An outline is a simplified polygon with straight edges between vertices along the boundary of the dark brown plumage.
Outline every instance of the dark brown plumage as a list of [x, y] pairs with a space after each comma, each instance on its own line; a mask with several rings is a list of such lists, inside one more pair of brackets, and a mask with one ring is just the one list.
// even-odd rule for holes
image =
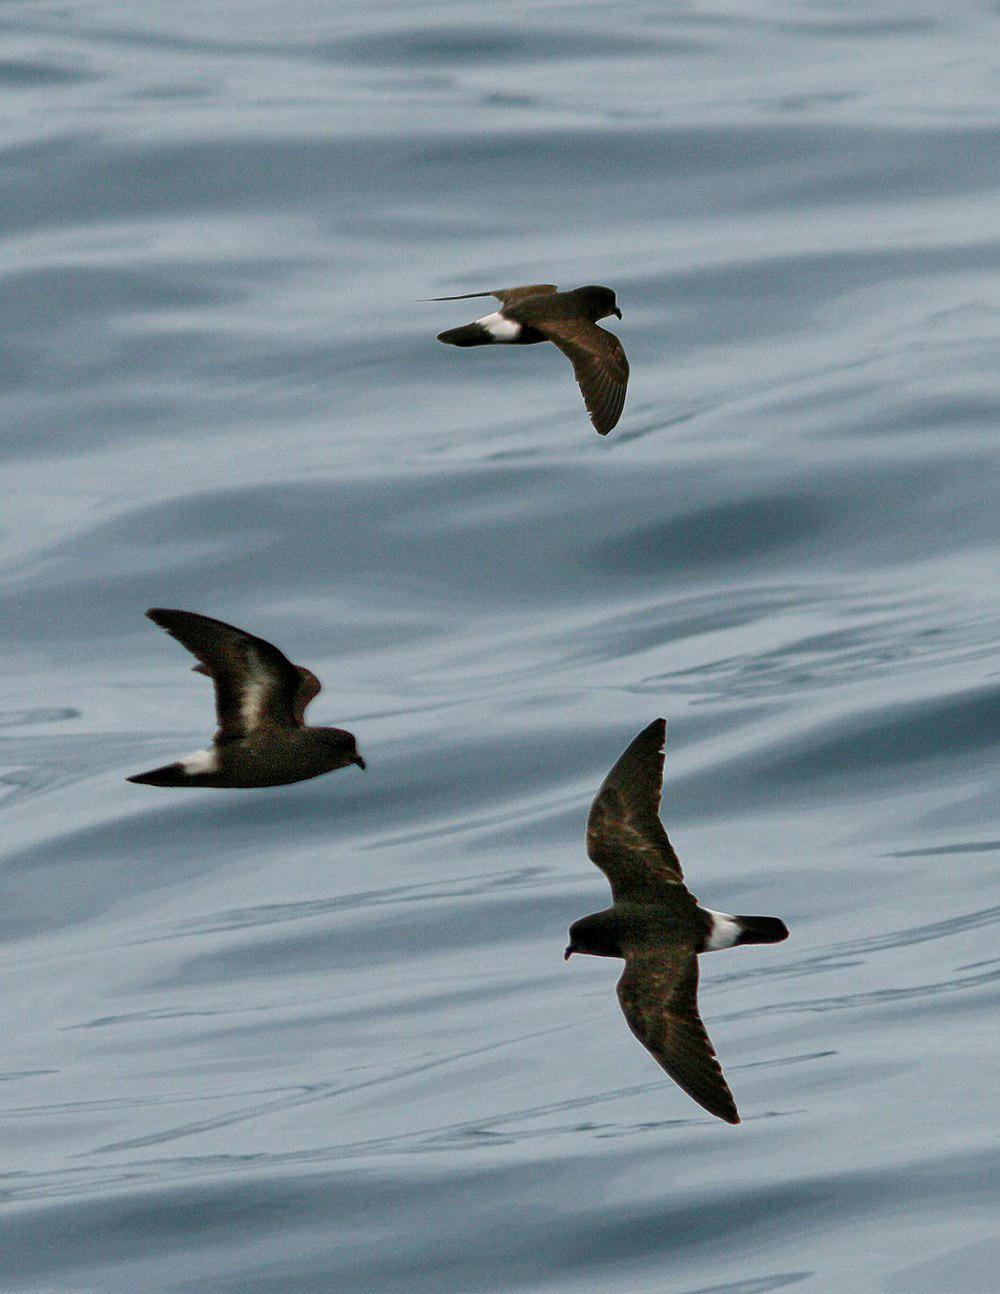
[[311, 670], [293, 664], [272, 644], [216, 619], [182, 610], [150, 609], [146, 615], [199, 658], [194, 670], [213, 679], [218, 727], [212, 748], [158, 769], [131, 777], [127, 780], [154, 785], [236, 787], [269, 786], [304, 780], [352, 763], [365, 768], [352, 734], [341, 729], [305, 727], [304, 712], [322, 686]]
[[607, 775], [592, 805], [587, 826], [587, 852], [611, 883], [613, 906], [571, 925], [567, 959], [575, 952], [625, 958], [625, 968], [617, 987], [619, 1002], [631, 1030], [675, 1082], [706, 1110], [729, 1123], [739, 1123], [737, 1108], [697, 1009], [698, 954], [743, 943], [776, 942], [787, 937], [787, 928], [777, 918], [730, 916], [700, 907], [684, 883], [680, 863], [659, 817], [666, 723], [658, 718], [635, 738]]
[[501, 309], [468, 325], [440, 333], [438, 339], [446, 343], [464, 347], [488, 344], [534, 344], [550, 340], [569, 358], [594, 428], [603, 436], [612, 430], [622, 415], [629, 376], [629, 366], [619, 338], [597, 325], [597, 320], [612, 315], [622, 318], [612, 289], [593, 285], [562, 293], [552, 284], [538, 284], [432, 299], [438, 301], [494, 296], [501, 302]]

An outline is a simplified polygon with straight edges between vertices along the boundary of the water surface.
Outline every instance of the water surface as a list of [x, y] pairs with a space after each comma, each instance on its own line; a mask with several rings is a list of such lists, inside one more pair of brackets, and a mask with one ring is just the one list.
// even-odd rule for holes
[[[985, 1291], [995, 1280], [1000, 678], [997, 671], [998, 13], [987, 3], [700, 3], [418, 3], [27, 3], [5, 10], [1, 331], [6, 663], [0, 696], [3, 811], [0, 1288], [14, 1291], [413, 1294], [761, 1294], [773, 1290]], [[612, 962], [561, 958], [568, 922], [604, 904], [607, 888], [581, 847], [587, 805], [602, 776], [633, 734], [660, 713], [669, 721], [665, 816], [695, 893], [711, 908], [781, 914], [793, 938], [703, 962], [702, 1008], [745, 1120], [736, 1130], [707, 1117], [658, 1071], [618, 1015]], [[122, 780], [205, 742], [211, 695], [179, 647], [141, 617], [147, 605], [184, 606], [248, 626], [317, 671], [325, 685], [313, 715], [354, 729], [370, 766], [277, 791], [168, 793]], [[424, 297], [544, 280], [614, 285], [634, 377], [623, 421], [605, 441], [591, 431], [565, 361], [549, 348], [456, 352], [433, 341], [476, 303], [421, 304]]]

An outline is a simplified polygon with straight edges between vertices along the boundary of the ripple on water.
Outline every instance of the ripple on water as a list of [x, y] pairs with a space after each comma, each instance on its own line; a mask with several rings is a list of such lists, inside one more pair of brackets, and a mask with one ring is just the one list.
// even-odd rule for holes
[[[891, 14], [796, 12], [771, 0], [739, 6], [618, 6], [538, 5], [355, 8], [240, 0], [198, 12], [158, 3], [97, 13], [73, 0], [59, 7], [8, 6], [4, 60], [2, 373], [6, 665], [0, 698], [0, 801], [4, 830], [0, 1013], [10, 1051], [1, 1074], [0, 1286], [34, 1294], [54, 1289], [377, 1294], [761, 1294], [774, 1289], [987, 1289], [992, 1272], [977, 1241], [991, 1227], [993, 1108], [983, 1097], [996, 1004], [997, 691], [995, 359], [997, 275], [995, 13], [899, 0]], [[669, 720], [665, 819], [695, 893], [714, 907], [784, 916], [790, 941], [702, 961], [702, 1011], [745, 1118], [736, 1131], [713, 1121], [662, 1075], [620, 1018], [609, 961], [561, 958], [568, 922], [607, 901], [582, 839], [589, 797], [629, 737], [660, 713]], [[325, 686], [311, 713], [355, 730], [370, 765], [278, 791], [165, 794], [122, 779], [207, 740], [211, 694], [182, 651], [141, 618], [147, 605], [183, 605], [247, 626], [316, 670]], [[539, 278], [616, 287], [633, 381], [620, 429], [593, 436], [565, 361], [547, 347], [455, 353], [433, 339], [452, 316], [422, 298]]]

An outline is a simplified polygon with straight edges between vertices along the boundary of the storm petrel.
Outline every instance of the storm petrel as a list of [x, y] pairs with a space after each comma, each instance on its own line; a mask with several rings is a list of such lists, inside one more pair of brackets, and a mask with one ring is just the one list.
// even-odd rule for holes
[[258, 787], [281, 785], [309, 779], [350, 764], [365, 768], [353, 735], [343, 729], [307, 727], [303, 722], [306, 708], [322, 688], [312, 671], [292, 664], [276, 647], [233, 626], [207, 616], [182, 610], [152, 609], [145, 614], [184, 645], [200, 661], [193, 669], [210, 677], [214, 683], [218, 726], [211, 748], [198, 751], [175, 762], [128, 778], [130, 782], [159, 786]]
[[593, 425], [601, 436], [609, 433], [618, 422], [623, 409], [630, 369], [621, 342], [615, 335], [598, 326], [596, 321], [612, 315], [622, 318], [613, 289], [593, 284], [562, 293], [552, 284], [539, 284], [432, 299], [436, 301], [461, 300], [494, 295], [501, 303], [501, 309], [464, 326], [440, 333], [437, 340], [460, 347], [494, 344], [530, 344], [551, 341], [569, 358]]
[[605, 779], [591, 807], [587, 828], [587, 854], [611, 882], [613, 906], [572, 923], [566, 960], [575, 952], [625, 959], [625, 967], [617, 986], [619, 1002], [630, 1029], [674, 1081], [708, 1112], [736, 1125], [741, 1119], [697, 1009], [698, 954], [742, 944], [779, 942], [789, 936], [785, 923], [774, 917], [732, 916], [701, 907], [684, 884], [681, 866], [659, 817], [666, 723], [662, 718], [654, 721], [631, 742]]

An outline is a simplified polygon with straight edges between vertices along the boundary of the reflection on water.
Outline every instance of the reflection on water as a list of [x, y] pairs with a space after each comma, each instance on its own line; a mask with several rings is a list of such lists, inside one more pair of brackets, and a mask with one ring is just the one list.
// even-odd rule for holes
[[[985, 1290], [996, 1268], [984, 1245], [995, 1167], [988, 1075], [998, 988], [997, 894], [996, 342], [998, 321], [995, 15], [988, 6], [730, 4], [507, 6], [501, 17], [471, 0], [427, 6], [116, 4], [9, 5], [5, 13], [1, 334], [6, 664], [0, 700], [0, 803], [3, 825], [0, 1285], [13, 1290], [462, 1292], [756, 1294], [782, 1289]], [[743, 1128], [716, 1125], [663, 1079], [607, 1002], [618, 967], [593, 960], [567, 975], [561, 958], [568, 921], [604, 898], [581, 841], [589, 798], [628, 737], [661, 712], [668, 717], [666, 819], [704, 904], [786, 916], [792, 939], [703, 972], [701, 994], [724, 1069], [738, 1073]], [[349, 726], [370, 762], [366, 775], [257, 792], [146, 792], [123, 777], [203, 742], [208, 686], [149, 638], [147, 605], [181, 605], [248, 626], [312, 665], [325, 682], [313, 720]], [[633, 377], [624, 420], [606, 441], [593, 434], [551, 348], [485, 349], [467, 366], [434, 342], [441, 318], [419, 298], [542, 279], [615, 288]]]

